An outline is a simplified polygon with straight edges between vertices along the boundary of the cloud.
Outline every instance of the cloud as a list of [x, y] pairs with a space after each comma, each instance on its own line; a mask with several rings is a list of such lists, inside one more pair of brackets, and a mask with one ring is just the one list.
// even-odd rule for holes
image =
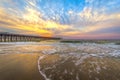
[[93, 3], [94, 0], [85, 0], [86, 3]]
[[110, 27], [106, 27], [101, 29], [95, 30], [97, 31], [90, 32], [90, 34], [94, 34], [107, 33], [113, 33], [120, 34], [120, 26], [116, 26], [109, 28]]
[[[47, 36], [51, 37], [53, 36], [58, 37], [58, 36], [66, 38], [74, 37], [83, 38], [95, 38], [96, 35], [96, 38], [98, 33], [100, 37], [108, 36], [109, 37], [117, 36], [117, 33], [115, 33], [116, 29], [119, 29], [120, 25], [120, 11], [115, 9], [117, 9], [120, 8], [120, 6], [116, 4], [119, 3], [119, 0], [113, 1], [115, 0], [110, 1], [100, 0], [86, 0], [78, 3], [79, 0], [75, 1], [74, 0], [70, 1], [61, 1], [61, 0], [57, 2], [53, 0], [54, 1], [36, 0], [19, 0], [21, 1], [15, 0], [0, 0], [0, 31], [10, 32], [23, 34], [38, 35], [43, 36]], [[104, 35], [102, 32], [103, 29]], [[65, 5], [67, 4], [68, 6]], [[95, 33], [97, 34], [92, 34]], [[108, 35], [110, 34], [111, 36]]]
[[[12, 15], [7, 13], [5, 10], [6, 9], [0, 9], [1, 10], [0, 13], [0, 25], [1, 31], [10, 32], [11, 32], [13, 29], [15, 33], [19, 33], [18, 32], [21, 34], [22, 33], [26, 34], [31, 33], [29, 34], [34, 34], [42, 36], [46, 36], [49, 37], [57, 35], [53, 33], [63, 31], [69, 28], [71, 27], [67, 25], [62, 25], [53, 21], [49, 20], [46, 20], [42, 19], [42, 16], [40, 12], [35, 9], [31, 7], [31, 8], [28, 6], [26, 6], [24, 14], [20, 14], [23, 16], [21, 17], [20, 17], [16, 15], [12, 14]], [[7, 28], [5, 29], [1, 28], [3, 27]]]
[[72, 14], [76, 15], [71, 17], [70, 15], [71, 23], [72, 21], [72, 26], [73, 26], [79, 30], [79, 31], [84, 33], [91, 32], [101, 29], [114, 27], [115, 26], [120, 26], [120, 22], [119, 24], [120, 20], [120, 13], [114, 13], [110, 14], [104, 13], [100, 13], [101, 11], [105, 11], [103, 9], [95, 10], [91, 7], [84, 7], [83, 11], [82, 11], [78, 13], [72, 12]]

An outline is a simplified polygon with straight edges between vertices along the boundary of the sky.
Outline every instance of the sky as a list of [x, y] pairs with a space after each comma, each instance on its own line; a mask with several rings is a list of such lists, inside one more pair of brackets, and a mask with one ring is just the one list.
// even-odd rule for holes
[[0, 0], [0, 32], [6, 32], [18, 34], [34, 35], [48, 37], [58, 37], [66, 39], [120, 39], [120, 0]]

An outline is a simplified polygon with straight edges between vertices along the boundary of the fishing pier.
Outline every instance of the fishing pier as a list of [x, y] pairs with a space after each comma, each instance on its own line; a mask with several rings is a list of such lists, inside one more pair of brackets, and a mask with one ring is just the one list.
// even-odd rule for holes
[[5, 33], [1, 32], [0, 33], [0, 42], [33, 42], [31, 41], [36, 42], [37, 42], [45, 40], [58, 40], [61, 38], [47, 37], [35, 36], [29, 35], [17, 34], [7, 33], [3, 32]]

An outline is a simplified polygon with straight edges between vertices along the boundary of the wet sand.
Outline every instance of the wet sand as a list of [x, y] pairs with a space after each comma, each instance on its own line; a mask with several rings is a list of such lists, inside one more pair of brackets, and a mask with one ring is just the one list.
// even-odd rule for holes
[[37, 59], [38, 61], [39, 56], [42, 56], [42, 54], [38, 53], [40, 54], [1, 54], [0, 57], [0, 80], [44, 80], [44, 79], [40, 74], [38, 68]]
[[[33, 54], [1, 54], [0, 57], [0, 80], [119, 80], [120, 78], [120, 64], [119, 59], [103, 58], [90, 56], [86, 55], [86, 57], [84, 56], [77, 58], [80, 55], [76, 56], [69, 56], [71, 55], [65, 56], [65, 55], [61, 57], [59, 54], [49, 54], [51, 55], [39, 54], [35, 53]], [[39, 64], [40, 66], [40, 68], [41, 74], [39, 71], [38, 66]], [[39, 61], [39, 63], [38, 65], [38, 59]], [[40, 58], [41, 58], [40, 61], [39, 58]], [[76, 62], [80, 61], [79, 62], [79, 63]], [[45, 78], [44, 76], [45, 74]], [[44, 56], [46, 57], [43, 57]]]
[[29, 44], [28, 43], [24, 44], [18, 44], [14, 43], [16, 44], [2, 45], [0, 47], [0, 80], [120, 80], [120, 47], [119, 45], [109, 44], [65, 44], [58, 43], [56, 45], [55, 43], [51, 44], [45, 44], [41, 43]]

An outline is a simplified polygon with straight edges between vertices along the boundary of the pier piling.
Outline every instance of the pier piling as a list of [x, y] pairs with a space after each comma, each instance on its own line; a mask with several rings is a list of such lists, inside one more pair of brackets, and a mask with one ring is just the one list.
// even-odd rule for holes
[[20, 42], [33, 41], [37, 42], [43, 40], [59, 40], [60, 38], [46, 37], [36, 36], [28, 35], [16, 34], [4, 33], [0, 33], [0, 42]]

